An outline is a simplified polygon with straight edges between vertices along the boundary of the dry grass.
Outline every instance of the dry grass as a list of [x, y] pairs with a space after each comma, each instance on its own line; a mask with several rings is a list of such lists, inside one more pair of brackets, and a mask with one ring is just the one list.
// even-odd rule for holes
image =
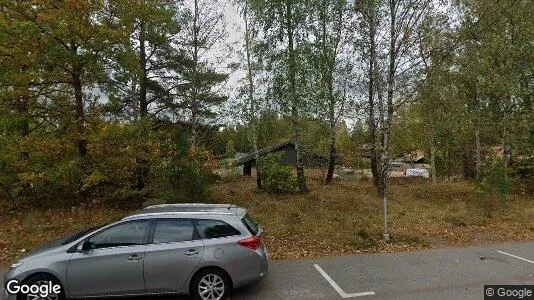
[[17, 211], [9, 211], [6, 207], [10, 206], [5, 203], [0, 203], [0, 219], [2, 220], [0, 230], [0, 267], [5, 266], [11, 263], [18, 257], [22, 255], [26, 252], [44, 243], [52, 241], [59, 237], [67, 235], [83, 229], [107, 223], [117, 219], [126, 213], [120, 210], [95, 207], [78, 207], [49, 210], [25, 209]]
[[[360, 252], [384, 252], [401, 251], [425, 248], [529, 240], [534, 240], [534, 196], [515, 195], [510, 197], [506, 211], [497, 212], [493, 218], [487, 218], [477, 195], [475, 186], [468, 182], [443, 182], [434, 187], [429, 182], [395, 180], [391, 186], [390, 221], [392, 240], [388, 243], [381, 241], [382, 223], [382, 205], [370, 182], [335, 181], [332, 185], [327, 186], [313, 176], [309, 183], [310, 190], [309, 194], [285, 195], [275, 195], [255, 192], [253, 178], [242, 178], [229, 182], [222, 182], [213, 187], [214, 202], [235, 203], [248, 208], [252, 216], [260, 222], [265, 231], [265, 240], [273, 259], [309, 258]], [[9, 204], [1, 203], [0, 217], [2, 221], [0, 229], [0, 266], [9, 264], [24, 252], [41, 244], [77, 230], [115, 220], [124, 215], [127, 211], [98, 207], [80, 207], [51, 210], [26, 209], [15, 212], [8, 211]]]
[[363, 252], [386, 252], [412, 250], [424, 248], [528, 240], [534, 240], [534, 197], [510, 196], [506, 213], [497, 212], [493, 218], [487, 218], [477, 195], [474, 184], [467, 182], [443, 182], [434, 187], [431, 183], [417, 180], [396, 180], [391, 184], [390, 221], [391, 242], [385, 243], [381, 238], [383, 220], [382, 204], [370, 182], [335, 181], [330, 187], [317, 180], [309, 180], [310, 192], [304, 195], [274, 195], [254, 192], [254, 180], [244, 179], [239, 181], [223, 183], [215, 187], [216, 202], [235, 203], [247, 207], [255, 218], [261, 223], [265, 230], [265, 239], [272, 257], [276, 259], [309, 258]]

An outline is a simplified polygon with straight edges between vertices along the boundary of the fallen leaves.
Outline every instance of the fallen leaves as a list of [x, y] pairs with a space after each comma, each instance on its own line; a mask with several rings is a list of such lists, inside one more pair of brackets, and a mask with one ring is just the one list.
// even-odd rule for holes
[[[258, 220], [264, 230], [263, 238], [272, 259], [314, 258], [347, 254], [378, 252], [398, 252], [440, 247], [534, 240], [534, 198], [526, 195], [512, 196], [508, 203], [508, 209], [497, 218], [487, 218], [478, 204], [474, 187], [469, 182], [451, 182], [441, 183], [436, 186], [423, 182], [413, 182], [409, 184], [396, 183], [391, 185], [390, 219], [391, 241], [386, 243], [382, 239], [382, 206], [370, 182], [337, 181], [332, 185], [325, 185], [318, 180], [309, 182], [310, 190], [309, 194], [279, 195], [253, 192], [253, 179], [242, 178], [237, 181], [220, 183], [213, 187], [217, 203], [232, 203], [246, 207], [252, 216]], [[50, 210], [25, 209], [14, 213], [0, 210], [1, 225], [0, 230], [0, 265], [7, 266], [28, 251], [42, 244], [75, 231], [113, 221], [126, 214], [126, 210], [82, 206]]]

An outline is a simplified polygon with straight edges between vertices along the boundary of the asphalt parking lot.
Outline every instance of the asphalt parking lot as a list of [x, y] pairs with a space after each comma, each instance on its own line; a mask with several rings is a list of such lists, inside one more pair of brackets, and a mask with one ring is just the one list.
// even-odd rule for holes
[[[258, 299], [414, 299], [484, 299], [483, 286], [489, 284], [534, 284], [534, 243], [519, 243], [462, 248], [449, 248], [400, 253], [387, 253], [352, 255], [309, 260], [275, 261], [271, 262], [270, 271], [266, 279], [255, 284], [236, 290], [231, 300]], [[164, 299], [188, 300], [188, 297], [165, 297]]]

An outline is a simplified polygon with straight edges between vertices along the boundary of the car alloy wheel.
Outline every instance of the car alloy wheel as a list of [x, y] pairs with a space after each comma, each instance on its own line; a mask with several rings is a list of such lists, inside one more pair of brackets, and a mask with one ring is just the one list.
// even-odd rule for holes
[[206, 300], [220, 300], [224, 295], [225, 289], [225, 285], [223, 279], [219, 276], [215, 274], [207, 274], [199, 281], [198, 286], [198, 292], [201, 299]]
[[[32, 294], [30, 293], [26, 295], [26, 300], [57, 300], [59, 299], [59, 295], [57, 294], [50, 294], [46, 297], [42, 297], [38, 294]], [[35, 285], [39, 286], [48, 285], [49, 283], [49, 281], [45, 280], [40, 280], [35, 282]]]

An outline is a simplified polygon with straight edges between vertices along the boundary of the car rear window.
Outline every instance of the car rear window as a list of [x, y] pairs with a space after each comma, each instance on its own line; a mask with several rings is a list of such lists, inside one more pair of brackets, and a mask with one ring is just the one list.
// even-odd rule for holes
[[241, 233], [236, 229], [234, 227], [223, 221], [217, 220], [196, 220], [195, 224], [199, 233], [201, 237], [206, 239], [213, 238], [228, 237], [226, 236], [240, 235]]
[[258, 234], [259, 228], [257, 223], [247, 214], [245, 214], [245, 215], [242, 219], [242, 221], [245, 226], [250, 232], [254, 236]]

